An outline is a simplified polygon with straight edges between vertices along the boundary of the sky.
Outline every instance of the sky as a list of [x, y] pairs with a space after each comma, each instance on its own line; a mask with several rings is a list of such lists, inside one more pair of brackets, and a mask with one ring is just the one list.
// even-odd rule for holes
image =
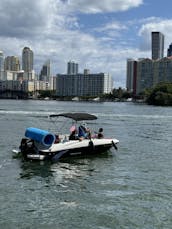
[[165, 37], [164, 57], [167, 55], [167, 49], [172, 42], [172, 16], [171, 12], [172, 4], [171, 0], [161, 1], [163, 0], [67, 0], [0, 0], [0, 50], [4, 52], [4, 56], [18, 56], [21, 60], [22, 51], [24, 47], [30, 47], [34, 53], [34, 71], [39, 74], [42, 65], [50, 58], [52, 69], [52, 74], [55, 75], [59, 73], [63, 74], [67, 72], [67, 62], [73, 61], [79, 64], [79, 72], [83, 73], [84, 69], [90, 69], [90, 73], [98, 73], [102, 72], [111, 74], [113, 78], [115, 88], [121, 87], [126, 88], [126, 63], [128, 58], [138, 59], [139, 58], [151, 58], [151, 31], [157, 31], [162, 32]]

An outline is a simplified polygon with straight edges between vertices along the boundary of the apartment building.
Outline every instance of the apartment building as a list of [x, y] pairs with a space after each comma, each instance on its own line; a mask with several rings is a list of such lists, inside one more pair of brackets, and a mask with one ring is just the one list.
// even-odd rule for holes
[[56, 92], [57, 96], [99, 96], [103, 94], [112, 92], [112, 89], [113, 83], [111, 75], [103, 73], [100, 73], [96, 74], [78, 74], [74, 75], [66, 74], [59, 74], [57, 75], [56, 84]]

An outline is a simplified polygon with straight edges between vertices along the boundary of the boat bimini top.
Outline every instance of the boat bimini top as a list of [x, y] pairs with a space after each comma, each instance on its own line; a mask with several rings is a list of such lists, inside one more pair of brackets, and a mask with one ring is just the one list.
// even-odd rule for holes
[[97, 118], [96, 116], [91, 114], [85, 113], [62, 113], [58, 114], [53, 114], [49, 115], [50, 119], [52, 117], [58, 117], [60, 116], [72, 119], [76, 121], [80, 121], [91, 120], [96, 120]]

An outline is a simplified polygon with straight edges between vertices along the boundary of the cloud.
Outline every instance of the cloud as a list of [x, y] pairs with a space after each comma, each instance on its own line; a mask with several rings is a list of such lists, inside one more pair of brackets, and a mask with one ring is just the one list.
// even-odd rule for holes
[[119, 31], [127, 29], [125, 25], [119, 22], [115, 21], [111, 22], [109, 22], [103, 26], [102, 26], [95, 30], [98, 32], [102, 32], [115, 31]]
[[[141, 50], [134, 48], [127, 43], [130, 38], [126, 40], [122, 33], [127, 33], [128, 29], [128, 24], [117, 21], [112, 18], [109, 20], [102, 20], [101, 24], [97, 23], [96, 25], [90, 20], [89, 16], [93, 17], [97, 14], [103, 18], [104, 13], [109, 13], [129, 10], [135, 7], [139, 7], [143, 2], [142, 0], [86, 0], [43, 0], [39, 1], [31, 0], [1, 0], [0, 9], [0, 50], [4, 51], [4, 55], [17, 55], [21, 58], [22, 49], [26, 46], [31, 47], [34, 53], [35, 64], [34, 68], [38, 74], [42, 65], [47, 59], [51, 60], [53, 69], [52, 71], [54, 75], [57, 73], [66, 73], [67, 61], [73, 60], [79, 63], [81, 73], [84, 68], [89, 68], [91, 72], [109, 72], [114, 78], [116, 86], [125, 85], [126, 69], [126, 59], [130, 57], [136, 58], [144, 55], [146, 50]], [[79, 16], [88, 16], [87, 23], [91, 24], [92, 30], [83, 30], [86, 26]], [[143, 31], [140, 28], [140, 35], [145, 37], [146, 26], [149, 22], [144, 21], [145, 28], [141, 27]]]
[[138, 33], [138, 35], [142, 37], [142, 44], [141, 49], [144, 49], [149, 50], [151, 47], [151, 32], [153, 31], [157, 31], [163, 33], [165, 36], [165, 49], [167, 49], [169, 45], [172, 41], [171, 36], [172, 38], [172, 20], [170, 19], [165, 19], [153, 17], [146, 19], [146, 23], [143, 24], [140, 29]]
[[131, 9], [131, 8], [140, 6], [143, 2], [142, 0], [102, 0], [86, 0], [88, 1], [82, 0], [69, 0], [64, 2], [67, 4], [70, 11], [79, 11], [83, 13], [88, 13], [86, 14], [92, 13], [90, 14], [99, 13], [112, 12], [125, 11]]
[[9, 0], [1, 0], [0, 9], [0, 35], [3, 36], [8, 36], [12, 37], [13, 36], [22, 37], [41, 32], [41, 29], [47, 27], [50, 20], [51, 20], [48, 15], [47, 15], [50, 10], [50, 7], [47, 0], [38, 1], [30, 0], [29, 1], [25, 0], [13, 0], [15, 1]]

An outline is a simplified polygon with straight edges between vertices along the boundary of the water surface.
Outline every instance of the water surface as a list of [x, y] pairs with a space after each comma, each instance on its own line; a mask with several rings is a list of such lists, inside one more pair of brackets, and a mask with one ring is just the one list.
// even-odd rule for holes
[[[75, 102], [41, 101], [0, 100], [0, 207], [0, 228], [23, 228], [21, 229], [35, 228], [84, 229], [145, 228], [149, 229], [154, 228], [171, 228], [172, 222], [172, 130], [172, 108], [168, 107], [154, 107], [141, 104], [125, 103], [97, 103]], [[32, 126], [45, 129], [49, 128], [50, 123], [46, 116], [52, 113], [58, 113], [61, 112], [89, 112], [98, 116], [98, 119], [95, 124], [97, 129], [102, 125], [104, 129], [105, 136], [113, 136], [119, 139], [118, 151], [113, 150], [100, 156], [74, 159], [62, 161], [57, 163], [27, 162], [12, 157], [12, 150], [17, 148], [24, 133], [26, 128]]]

